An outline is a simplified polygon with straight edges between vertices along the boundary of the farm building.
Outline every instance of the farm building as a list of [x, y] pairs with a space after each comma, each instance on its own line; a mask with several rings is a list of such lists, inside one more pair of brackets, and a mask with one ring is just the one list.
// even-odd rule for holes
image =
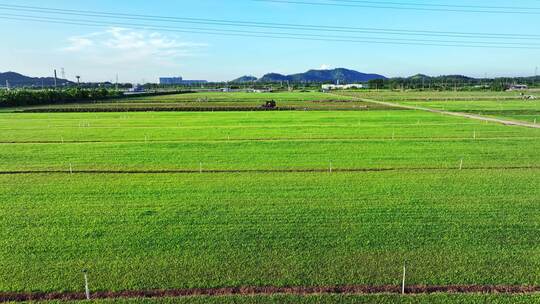
[[527, 90], [528, 88], [528, 86], [526, 85], [516, 84], [518, 85], [514, 85], [510, 86], [509, 90], [513, 91], [516, 90]]

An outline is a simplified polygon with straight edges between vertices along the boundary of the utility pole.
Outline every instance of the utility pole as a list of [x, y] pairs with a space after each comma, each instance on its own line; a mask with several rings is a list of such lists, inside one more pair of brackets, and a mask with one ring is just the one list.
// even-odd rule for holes
[[56, 90], [57, 87], [57, 71], [58, 70], [54, 69], [54, 86]]
[[77, 81], [77, 84], [80, 88], [80, 80], [81, 76], [77, 75], [76, 77]]
[[10, 90], [9, 82], [10, 81], [6, 79], [6, 89], [9, 90]]
[[115, 88], [116, 86], [116, 91], [118, 91], [118, 72], [116, 75], [116, 85]]

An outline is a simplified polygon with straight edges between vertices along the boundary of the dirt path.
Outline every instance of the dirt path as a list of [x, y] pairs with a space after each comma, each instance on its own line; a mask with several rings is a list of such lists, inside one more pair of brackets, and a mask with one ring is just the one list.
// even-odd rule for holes
[[[110, 292], [104, 291], [91, 293], [89, 298], [94, 299], [148, 298], [163, 298], [167, 297], [174, 298], [200, 296], [226, 296], [243, 295], [247, 296], [262, 295], [304, 295], [342, 294], [357, 295], [380, 294], [401, 294], [401, 286], [391, 285], [372, 286], [366, 285], [354, 285], [352, 286], [318, 286], [310, 287], [306, 286], [290, 287], [241, 287], [219, 288], [202, 288], [159, 290], [139, 290]], [[455, 293], [460, 294], [487, 293], [496, 294], [517, 294], [536, 293], [540, 292], [540, 286], [496, 285], [458, 285], [438, 286], [412, 285], [405, 288], [405, 294]], [[85, 294], [81, 292], [49, 292], [13, 293], [5, 292], [0, 294], [0, 303], [11, 302], [45, 301], [56, 300], [68, 301], [77, 300], [85, 300]]]
[[327, 168], [285, 169], [206, 169], [192, 170], [186, 169], [140, 170], [29, 170], [7, 171], [0, 171], [0, 176], [7, 175], [53, 174], [83, 175], [102, 174], [115, 174], [119, 175], [142, 174], [229, 174], [252, 173], [341, 173], [352, 172], [350, 173], [373, 172], [402, 171], [441, 171], [456, 170], [460, 171], [471, 170], [515, 170], [540, 169], [540, 166], [531, 165], [525, 166], [483, 166], [461, 167], [456, 161], [456, 166], [452, 167], [427, 167], [392, 167], [370, 168], [331, 168], [330, 166]]
[[473, 114], [446, 111], [423, 107], [418, 106], [404, 105], [396, 103], [380, 101], [376, 100], [346, 95], [333, 94], [339, 96], [345, 96], [350, 97], [356, 99], [360, 101], [372, 103], [386, 106], [412, 110], [418, 110], [430, 112], [440, 114], [461, 117], [478, 120], [497, 123], [505, 125], [517, 126], [533, 128], [539, 128], [540, 130], [540, 125], [531, 123], [510, 120], [494, 118]]

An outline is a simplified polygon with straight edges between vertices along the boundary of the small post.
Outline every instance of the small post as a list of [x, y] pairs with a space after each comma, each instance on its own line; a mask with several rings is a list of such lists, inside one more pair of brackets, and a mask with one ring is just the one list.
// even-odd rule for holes
[[61, 143], [63, 144], [64, 143], [64, 139], [62, 135], [61, 137]]
[[329, 167], [329, 171], [331, 174], [333, 170], [332, 166], [332, 162], [330, 162]]
[[459, 170], [462, 170], [463, 166], [463, 159], [461, 159], [460, 163]]
[[403, 266], [403, 270], [402, 287], [402, 295], [406, 294], [405, 293], [406, 276], [406, 264], [405, 262]]
[[476, 137], [476, 129], [473, 134], [473, 139], [476, 139], [477, 135]]
[[200, 162], [199, 171], [199, 173], [203, 174], [202, 173], [202, 162]]
[[70, 174], [73, 174], [72, 163], [69, 164], [70, 168], [69, 166], [70, 171]]
[[87, 300], [90, 300], [90, 292], [88, 282], [87, 270], [85, 270], [87, 269], [83, 270], [85, 285], [85, 295]]

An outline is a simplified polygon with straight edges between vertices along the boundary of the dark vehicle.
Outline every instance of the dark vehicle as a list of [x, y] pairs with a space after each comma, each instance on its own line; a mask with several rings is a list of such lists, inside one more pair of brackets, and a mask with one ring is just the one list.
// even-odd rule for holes
[[272, 100], [270, 101], [266, 101], [266, 103], [261, 106], [262, 108], [267, 109], [275, 109], [277, 105], [276, 102], [277, 101]]

